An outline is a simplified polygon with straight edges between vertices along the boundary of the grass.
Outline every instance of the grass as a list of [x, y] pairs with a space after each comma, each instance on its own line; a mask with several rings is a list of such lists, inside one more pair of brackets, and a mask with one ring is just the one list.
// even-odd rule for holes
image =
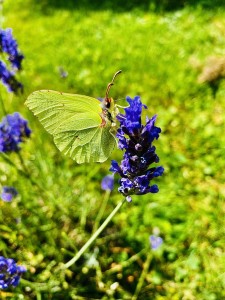
[[[12, 185], [18, 189], [20, 195], [14, 203], [1, 203], [1, 229], [0, 248], [3, 255], [14, 258], [28, 267], [28, 271], [24, 278], [30, 282], [23, 281], [18, 288], [0, 294], [3, 299], [131, 299], [142, 272], [149, 249], [148, 237], [157, 227], [165, 241], [162, 249], [152, 255], [150, 266], [138, 299], [200, 299], [211, 300], [224, 298], [225, 277], [224, 272], [224, 247], [225, 175], [223, 171], [225, 155], [224, 116], [225, 81], [221, 80], [215, 98], [208, 83], [199, 84], [197, 80], [201, 66], [209, 56], [223, 56], [225, 41], [225, 12], [221, 9], [207, 9], [191, 6], [171, 12], [158, 13], [138, 7], [121, 11], [105, 7], [96, 10], [86, 5], [80, 8], [49, 5], [56, 2], [45, 1], [41, 4], [31, 0], [9, 0], [4, 3], [4, 27], [11, 27], [25, 56], [21, 79], [25, 86], [24, 96], [10, 98], [2, 86], [0, 90], [8, 112], [18, 111], [28, 119], [33, 132], [31, 140], [24, 144], [21, 153], [32, 180], [37, 182], [38, 186], [19, 173], [20, 161], [14, 154], [9, 157], [17, 165], [16, 169], [0, 158], [0, 181], [2, 185]], [[138, 94], [149, 107], [149, 115], [158, 114], [157, 125], [162, 128], [162, 135], [156, 143], [158, 154], [166, 172], [158, 182], [161, 191], [156, 195], [134, 197], [131, 204], [126, 204], [95, 243], [78, 263], [64, 273], [59, 271], [60, 264], [68, 261], [90, 237], [104, 194], [100, 187], [101, 179], [109, 172], [110, 160], [103, 164], [77, 165], [69, 158], [62, 156], [54, 145], [51, 138], [23, 104], [26, 98], [32, 91], [43, 88], [90, 95], [96, 97], [104, 95], [106, 86], [118, 69], [124, 70], [112, 90], [112, 96], [122, 104], [125, 96]], [[116, 187], [109, 200], [105, 214], [105, 218], [121, 199]], [[60, 65], [69, 73], [67, 78], [61, 78], [58, 69]], [[119, 150], [115, 150], [111, 158], [118, 159], [122, 156]]]

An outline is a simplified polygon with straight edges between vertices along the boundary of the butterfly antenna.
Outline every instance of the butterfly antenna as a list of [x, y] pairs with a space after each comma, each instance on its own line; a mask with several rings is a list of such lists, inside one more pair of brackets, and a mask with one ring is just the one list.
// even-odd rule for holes
[[108, 96], [112, 85], [114, 85], [114, 81], [117, 76], [118, 75], [123, 71], [121, 70], [120, 70], [116, 72], [113, 77], [112, 80], [107, 86], [105, 97], [105, 99], [108, 99]]

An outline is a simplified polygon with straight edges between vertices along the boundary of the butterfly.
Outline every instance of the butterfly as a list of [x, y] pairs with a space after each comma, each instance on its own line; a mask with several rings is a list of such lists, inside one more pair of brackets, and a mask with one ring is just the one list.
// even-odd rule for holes
[[113, 99], [109, 97], [109, 92], [111, 87], [114, 83], [116, 76], [121, 73], [121, 70], [114, 74], [112, 81], [108, 85], [106, 91], [105, 98], [101, 101], [91, 97], [83, 95], [66, 93], [50, 90], [42, 90], [36, 91], [29, 95], [25, 103], [30, 110], [36, 115], [41, 123], [48, 132], [53, 135], [54, 142], [59, 150], [66, 155], [68, 155], [78, 163], [103, 162], [109, 157], [116, 144], [115, 135], [115, 127], [116, 107]]

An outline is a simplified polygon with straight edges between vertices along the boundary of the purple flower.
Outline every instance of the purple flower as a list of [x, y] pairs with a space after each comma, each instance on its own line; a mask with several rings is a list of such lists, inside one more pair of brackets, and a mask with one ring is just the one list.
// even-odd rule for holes
[[152, 234], [149, 238], [149, 240], [152, 250], [156, 250], [160, 247], [163, 242], [163, 239], [161, 237], [153, 235]]
[[20, 89], [21, 92], [23, 87], [21, 83], [17, 81], [14, 75], [14, 72], [8, 70], [4, 62], [0, 61], [0, 79], [2, 82], [7, 88], [9, 92], [13, 92], [17, 93]]
[[112, 175], [109, 175], [105, 176], [102, 180], [101, 184], [101, 188], [106, 191], [107, 190], [112, 191], [114, 187], [114, 176]]
[[4, 30], [0, 28], [0, 52], [4, 52], [8, 55], [8, 59], [10, 62], [13, 69], [15, 70], [13, 71], [8, 69], [6, 65], [3, 61], [0, 61], [0, 79], [7, 88], [9, 92], [13, 92], [17, 93], [19, 90], [22, 91], [22, 84], [16, 80], [14, 71], [19, 69], [20, 71], [21, 67], [21, 63], [24, 56], [19, 52], [17, 43], [12, 34], [12, 29], [8, 28]]
[[58, 70], [61, 78], [66, 78], [68, 76], [68, 72], [65, 70], [64, 69], [61, 65], [60, 67], [59, 65]]
[[9, 287], [10, 286], [16, 287], [19, 283], [21, 276], [25, 271], [26, 273], [26, 268], [23, 266], [17, 266], [17, 265], [13, 259], [9, 259], [5, 258], [2, 256], [0, 256], [0, 289], [5, 289]]
[[1, 199], [6, 202], [11, 202], [14, 197], [16, 197], [18, 193], [16, 189], [12, 187], [4, 186], [3, 187], [1, 195]]
[[31, 130], [29, 129], [27, 121], [21, 117], [19, 113], [15, 112], [14, 114], [10, 115], [8, 115], [2, 119], [2, 121], [0, 124], [0, 152], [10, 152], [14, 151], [16, 152], [20, 150], [20, 148], [19, 144], [23, 142], [25, 138], [29, 137], [31, 133]]
[[151, 185], [151, 181], [154, 177], [158, 177], [162, 175], [164, 171], [164, 167], [154, 167], [148, 168], [151, 164], [159, 162], [159, 158], [155, 152], [156, 148], [151, 143], [156, 139], [158, 139], [161, 129], [155, 126], [156, 116], [154, 116], [150, 119], [146, 117], [146, 124], [142, 125], [141, 115], [143, 107], [147, 108], [141, 101], [139, 96], [135, 96], [133, 100], [129, 97], [126, 99], [130, 105], [129, 107], [125, 108], [125, 114], [118, 114], [117, 118], [120, 122], [120, 126], [117, 132], [118, 145], [121, 150], [125, 150], [122, 161], [121, 161], [120, 165], [114, 160], [112, 161], [110, 171], [119, 174], [121, 178], [119, 182], [120, 186], [118, 190], [127, 198], [127, 201], [131, 201], [130, 195], [136, 194], [137, 195], [141, 195], [149, 193], [158, 193], [158, 185]]
[[11, 63], [12, 67], [17, 69], [20, 70], [21, 68], [21, 63], [24, 57], [20, 52], [19, 52], [17, 43], [12, 34], [12, 29], [10, 28], [8, 28], [4, 30], [2, 28], [0, 31], [0, 51], [7, 53], [9, 55], [8, 59]]

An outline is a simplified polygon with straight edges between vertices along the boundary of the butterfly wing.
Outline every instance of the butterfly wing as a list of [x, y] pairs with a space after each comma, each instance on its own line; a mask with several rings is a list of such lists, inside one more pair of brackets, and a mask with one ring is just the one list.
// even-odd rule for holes
[[33, 92], [30, 96], [29, 96], [25, 103], [32, 112], [37, 116], [44, 127], [49, 133], [53, 135], [54, 141], [59, 150], [68, 155], [78, 163], [93, 162], [104, 162], [110, 155], [115, 145], [115, 137], [110, 133], [111, 126], [111, 122], [106, 122], [102, 127], [102, 119], [100, 115], [102, 111], [101, 104], [97, 99], [90, 97], [81, 95], [62, 93], [54, 91], [44, 90]]

